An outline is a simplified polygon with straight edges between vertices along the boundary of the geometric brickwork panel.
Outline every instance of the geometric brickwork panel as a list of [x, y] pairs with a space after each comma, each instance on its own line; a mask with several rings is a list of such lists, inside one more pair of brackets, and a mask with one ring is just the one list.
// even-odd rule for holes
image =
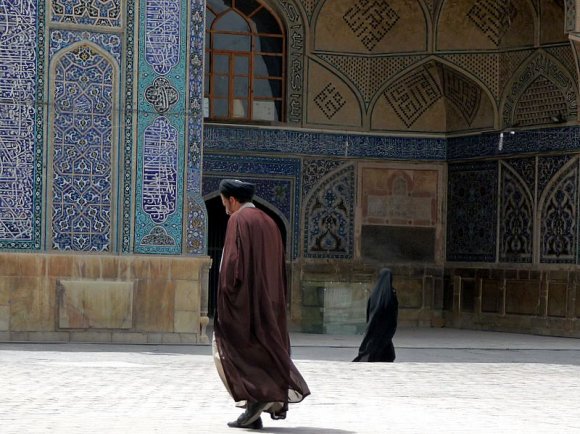
[[577, 84], [572, 77], [557, 59], [542, 51], [537, 51], [527, 63], [518, 70], [516, 78], [506, 95], [503, 108], [502, 121], [505, 126], [520, 125], [525, 126], [540, 123], [554, 122], [550, 118], [560, 115], [567, 119], [573, 119], [577, 113]]
[[380, 42], [396, 23], [400, 17], [394, 9], [384, 0], [359, 0], [354, 6], [347, 11], [343, 18], [351, 30], [369, 51], [372, 51], [375, 46]]
[[500, 53], [497, 56], [499, 60], [499, 72], [496, 74], [499, 85], [498, 101], [500, 95], [504, 92], [506, 87], [516, 71], [525, 63], [534, 52], [534, 49], [524, 49], [522, 50], [512, 50]]
[[44, 32], [44, 9], [42, 1], [37, 8], [36, 1], [2, 1], [0, 5], [0, 210], [0, 248], [17, 249], [38, 249], [40, 245], [40, 227], [42, 179], [43, 104], [34, 104], [35, 100], [42, 101], [43, 85], [37, 87], [37, 75], [42, 73], [44, 59], [42, 55], [43, 50], [37, 51], [37, 35]]
[[354, 165], [349, 165], [338, 169], [322, 179], [318, 186], [311, 193], [305, 204], [304, 220], [305, 224], [304, 256], [308, 258], [325, 258], [346, 259], [353, 258], [354, 221], [355, 181]]
[[500, 87], [498, 73], [498, 67], [501, 67], [501, 54], [493, 53], [463, 53], [445, 54], [443, 53], [439, 56], [444, 60], [460, 67], [461, 70], [468, 72], [480, 80], [497, 100], [500, 94]]
[[545, 263], [576, 263], [578, 220], [578, 164], [576, 159], [573, 164], [566, 167], [563, 172], [558, 174], [550, 184], [541, 203], [540, 262]]
[[376, 93], [388, 79], [393, 77], [408, 67], [424, 58], [424, 55], [416, 55], [375, 57], [359, 56], [344, 54], [336, 54], [320, 53], [316, 55], [335, 67], [349, 79], [359, 91], [365, 103], [368, 104]]
[[518, 173], [505, 163], [501, 163], [500, 223], [499, 246], [499, 262], [531, 263], [533, 254], [534, 210], [534, 200], [533, 193], [526, 181], [521, 178]]
[[122, 0], [50, 0], [52, 20], [54, 22], [100, 26], [113, 27], [119, 27], [121, 24], [121, 10]]
[[304, 9], [309, 20], [311, 20], [314, 10], [318, 4], [321, 0], [300, 0], [301, 3]]
[[469, 125], [472, 123], [479, 108], [481, 96], [481, 89], [472, 81], [456, 71], [444, 66], [440, 68], [444, 94], [447, 99], [454, 104]]
[[337, 89], [329, 82], [324, 89], [319, 93], [315, 96], [314, 100], [319, 109], [323, 112], [328, 119], [334, 117], [347, 102]]
[[384, 91], [384, 95], [401, 120], [409, 128], [425, 112], [436, 102], [441, 98], [442, 93], [436, 81], [427, 67], [423, 66], [406, 75]]
[[59, 57], [55, 67], [54, 88], [54, 120], [52, 124], [53, 138], [52, 217], [52, 249], [61, 250], [108, 252], [112, 249], [111, 229], [113, 212], [112, 157], [115, 145], [112, 120], [116, 97], [113, 92], [118, 81], [113, 63], [89, 45], [80, 45]]
[[468, 19], [497, 46], [499, 46], [503, 37], [510, 27], [517, 14], [517, 10], [510, 1], [486, 0], [477, 0], [473, 6], [469, 11], [467, 15]]
[[450, 164], [448, 170], [447, 249], [447, 261], [484, 262], [494, 262], [496, 255], [497, 199], [498, 162], [478, 162], [473, 163]]
[[543, 76], [539, 76], [531, 83], [521, 96], [515, 109], [514, 116], [514, 125], [525, 127], [525, 126], [546, 124], [554, 123], [552, 119], [563, 115], [567, 117], [568, 109], [565, 97], [552, 81]]

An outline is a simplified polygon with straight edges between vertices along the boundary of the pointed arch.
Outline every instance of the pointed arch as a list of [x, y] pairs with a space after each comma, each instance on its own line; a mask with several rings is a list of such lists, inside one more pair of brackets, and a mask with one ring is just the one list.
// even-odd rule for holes
[[354, 254], [354, 201], [356, 185], [354, 164], [349, 164], [340, 167], [323, 177], [318, 183], [317, 188], [313, 189], [305, 199], [305, 203], [303, 215], [304, 229], [304, 258], [322, 258], [351, 259]]
[[48, 176], [48, 215], [51, 249], [77, 251], [112, 252], [116, 248], [114, 231], [117, 209], [115, 195], [117, 182], [116, 171], [119, 138], [114, 126], [120, 122], [114, 115], [118, 102], [119, 77], [117, 64], [112, 56], [97, 45], [88, 41], [80, 41], [55, 54], [50, 64], [51, 86], [54, 90], [53, 108], [49, 118], [49, 133], [53, 146], [52, 151], [49, 155]]
[[575, 263], [577, 259], [578, 223], [578, 199], [579, 175], [578, 158], [573, 158], [564, 165], [551, 179], [549, 183], [539, 198], [537, 212], [537, 219], [539, 226], [537, 233], [539, 250], [539, 263]]
[[500, 189], [499, 206], [500, 210], [499, 227], [499, 262], [514, 262], [531, 263], [533, 259], [534, 207], [533, 193], [517, 171], [506, 162], [500, 162]]
[[[517, 121], [523, 126], [544, 123], [551, 123], [551, 117], [562, 114], [567, 117], [576, 116], [578, 101], [577, 87], [574, 79], [560, 61], [545, 51], [541, 50], [535, 53], [522, 65], [518, 68], [506, 86], [502, 99], [502, 104], [500, 108], [502, 127], [514, 126]], [[556, 102], [552, 107], [541, 107], [542, 112], [538, 112], [535, 116], [530, 116], [530, 121], [522, 122], [522, 115], [516, 112], [520, 103], [522, 96], [526, 95], [527, 90], [530, 97], [530, 104], [533, 108], [534, 101], [542, 96], [534, 97], [540, 91], [552, 93]], [[520, 118], [515, 118], [517, 113]], [[563, 114], [560, 110], [565, 110]]]

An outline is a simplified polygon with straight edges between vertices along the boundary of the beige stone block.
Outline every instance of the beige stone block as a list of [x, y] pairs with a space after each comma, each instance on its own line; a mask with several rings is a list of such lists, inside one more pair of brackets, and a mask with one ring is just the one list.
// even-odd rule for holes
[[119, 258], [112, 256], [100, 256], [101, 270], [101, 278], [104, 279], [117, 280], [119, 272]]
[[8, 305], [10, 301], [10, 295], [11, 291], [16, 285], [17, 277], [10, 277], [0, 276], [0, 305]]
[[195, 344], [200, 343], [201, 340], [199, 334], [195, 333], [180, 333], [180, 342], [183, 344]]
[[57, 277], [67, 277], [72, 276], [73, 272], [73, 264], [75, 256], [71, 255], [47, 255], [46, 260], [47, 275]]
[[9, 306], [4, 306], [0, 305], [0, 331], [9, 331], [10, 313], [10, 311]]
[[516, 280], [506, 280], [505, 302], [507, 314], [534, 315], [539, 315], [540, 297], [540, 281], [528, 280], [524, 280], [520, 281]]
[[163, 341], [163, 337], [161, 333], [148, 333], [146, 334], [147, 338], [147, 343], [150, 344], [161, 344]]
[[131, 264], [132, 276], [137, 279], [148, 279], [151, 277], [156, 278], [150, 275], [150, 258], [144, 257], [134, 256]]
[[46, 271], [45, 266], [45, 254], [21, 254], [20, 257], [20, 276], [25, 276], [40, 277], [44, 276]]
[[150, 277], [157, 279], [162, 279], [171, 280], [171, 263], [173, 260], [173, 258], [151, 257], [149, 264], [149, 272]]
[[10, 337], [10, 333], [8, 332], [1, 332], [0, 330], [0, 342], [10, 342], [11, 338]]
[[134, 278], [133, 272], [132, 270], [133, 256], [122, 256], [118, 258], [118, 280], [129, 280]]
[[24, 331], [22, 332], [10, 332], [9, 336], [9, 341], [16, 342], [28, 342], [29, 340], [29, 333]]
[[101, 276], [100, 261], [99, 256], [90, 255], [78, 255], [73, 258], [73, 268], [71, 276], [73, 277], [85, 279], [97, 279]]
[[69, 332], [29, 332], [28, 335], [30, 341], [37, 342], [67, 342], [70, 340], [70, 336]]
[[423, 303], [423, 282], [421, 278], [407, 278], [399, 276], [394, 276], [393, 285], [396, 289], [400, 307], [405, 308], [420, 308]]
[[174, 327], [175, 285], [175, 281], [170, 281], [158, 279], [140, 280], [136, 283], [135, 299], [134, 304], [135, 327], [136, 331], [155, 332], [172, 332]]
[[73, 342], [99, 343], [110, 343], [112, 340], [112, 332], [85, 331], [81, 331], [79, 332], [70, 332], [70, 341]]
[[128, 329], [132, 327], [133, 314], [133, 282], [74, 280], [61, 280], [59, 283], [61, 288], [59, 308], [59, 327], [79, 329], [87, 328], [116, 329]]
[[171, 278], [177, 280], [197, 280], [199, 273], [199, 264], [195, 263], [188, 258], [175, 258], [171, 264]]
[[175, 296], [175, 310], [192, 311], [199, 311], [200, 306], [200, 286], [198, 281], [193, 282], [184, 280], [176, 280]]
[[132, 344], [130, 345], [139, 344], [148, 344], [148, 338], [147, 334], [141, 333], [133, 333], [129, 332], [125, 333], [121, 332], [112, 332], [112, 343], [127, 344]]
[[6, 253], [0, 254], [0, 276], [18, 276], [20, 273], [19, 266], [20, 254]]
[[161, 343], [166, 344], [180, 344], [182, 343], [182, 339], [180, 335], [176, 333], [163, 333], [165, 334], [161, 334]]
[[174, 331], [178, 333], [194, 333], [199, 331], [199, 314], [195, 312], [187, 311], [176, 311], [175, 314]]
[[55, 331], [55, 325], [56, 299], [55, 292], [54, 279], [30, 277], [20, 277], [15, 280], [15, 284], [11, 292], [11, 300], [10, 319], [11, 331]]

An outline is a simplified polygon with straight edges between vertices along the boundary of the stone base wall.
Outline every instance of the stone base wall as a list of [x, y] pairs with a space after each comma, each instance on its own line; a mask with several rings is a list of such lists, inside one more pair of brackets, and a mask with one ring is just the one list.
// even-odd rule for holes
[[208, 257], [131, 256], [18, 253], [0, 253], [0, 341], [69, 342], [84, 342], [153, 344], [206, 343], [208, 339], [204, 329], [207, 324], [207, 278], [210, 261]]
[[[298, 265], [293, 269], [292, 320], [295, 327], [305, 332], [336, 334], [363, 334], [366, 326], [366, 307], [368, 298], [377, 281], [379, 268], [375, 264], [355, 263], [343, 263], [336, 261], [318, 261]], [[397, 265], [390, 267], [393, 272], [393, 286], [396, 288], [399, 302], [399, 324], [403, 326], [424, 327], [439, 327], [443, 325], [442, 313], [443, 303], [443, 267]]]
[[580, 337], [580, 270], [572, 269], [548, 269], [542, 270], [495, 268], [447, 268], [445, 275], [444, 310], [445, 324], [450, 327], [556, 336]]

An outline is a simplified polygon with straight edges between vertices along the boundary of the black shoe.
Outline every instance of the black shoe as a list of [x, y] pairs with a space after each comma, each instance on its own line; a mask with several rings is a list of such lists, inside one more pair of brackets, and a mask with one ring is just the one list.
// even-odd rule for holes
[[[252, 403], [248, 403], [245, 412], [240, 415], [236, 421], [228, 423], [228, 426], [238, 428], [243, 428], [262, 429], [262, 422], [260, 416], [263, 410], [267, 407], [269, 403], [261, 402], [254, 402]], [[254, 427], [254, 422], [258, 421], [259, 419], [259, 423]]]
[[259, 430], [263, 428], [263, 425], [261, 417], [257, 417], [259, 418], [257, 419], [249, 425], [243, 425], [239, 424], [238, 420], [231, 422], [228, 423], [228, 426], [234, 428], [239, 428], [254, 429]]

